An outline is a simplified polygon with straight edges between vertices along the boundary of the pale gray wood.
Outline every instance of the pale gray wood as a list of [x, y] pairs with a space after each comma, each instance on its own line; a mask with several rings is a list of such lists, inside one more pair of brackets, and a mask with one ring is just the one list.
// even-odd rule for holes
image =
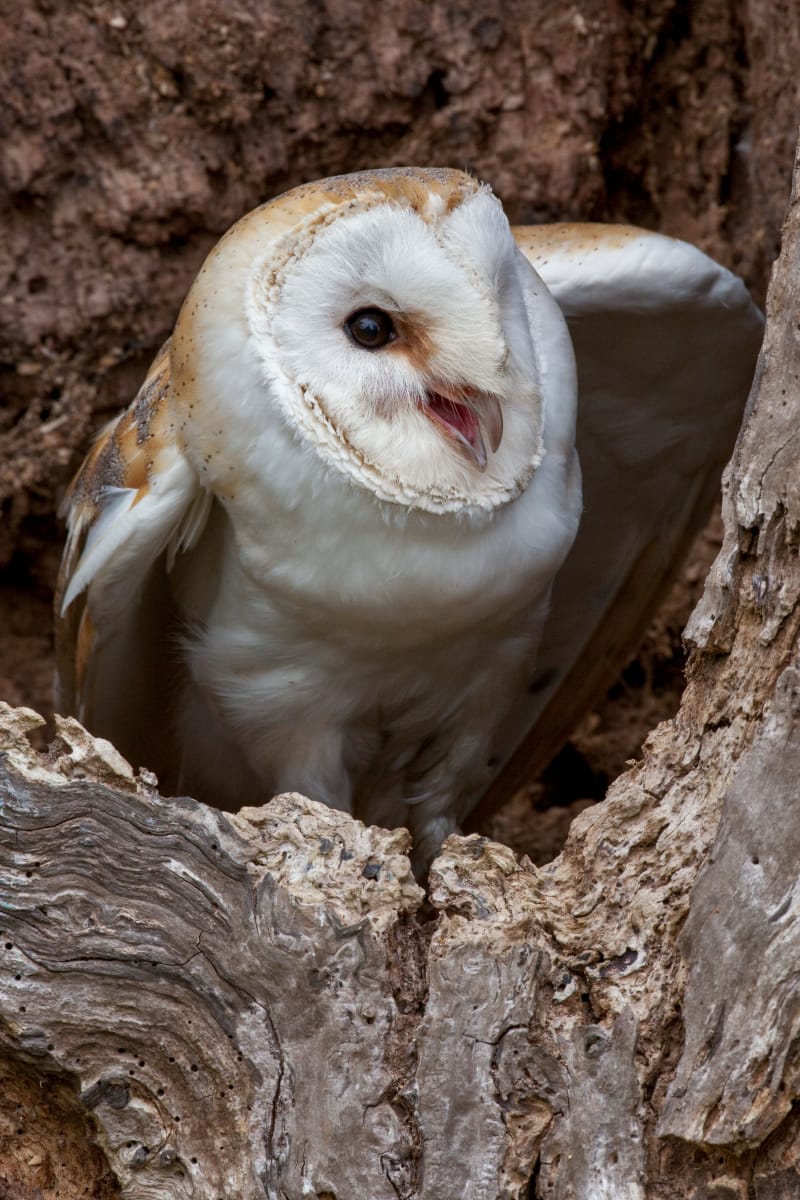
[[[71, 782], [31, 757], [32, 771], [15, 771], [27, 759], [23, 740], [11, 746], [6, 732], [8, 766], [1, 766], [0, 907], [5, 950], [2, 1013], [8, 1047], [53, 1060], [79, 1077], [84, 1104], [97, 1118], [102, 1144], [127, 1196], [230, 1197], [361, 1195], [395, 1200], [389, 1163], [408, 1159], [413, 1138], [402, 1108], [391, 1100], [396, 1077], [385, 1052], [400, 1016], [395, 996], [404, 968], [403, 946], [396, 946], [397, 924], [421, 899], [405, 854], [407, 833], [371, 830], [301, 797], [281, 797], [265, 810], [246, 810], [233, 819], [189, 800], [163, 800], [144, 785], [121, 791], [98, 781]], [[86, 766], [92, 741], [71, 721], [61, 735]]]
[[[536, 1030], [544, 1015], [544, 993], [552, 986], [552, 968], [547, 940], [537, 931], [530, 891], [531, 876], [519, 867], [511, 851], [476, 837], [451, 840], [433, 867], [431, 900], [443, 911], [428, 956], [428, 997], [416, 1041], [420, 1131], [425, 1145], [424, 1175], [420, 1195], [425, 1200], [446, 1200], [455, 1195], [481, 1200], [522, 1195], [535, 1165], [535, 1150], [555, 1104], [564, 1104], [563, 1068], [537, 1044]], [[504, 884], [513, 879], [517, 895], [510, 894]]]
[[690, 969], [684, 1002], [685, 1044], [668, 1096], [658, 1131], [701, 1143], [758, 1146], [782, 1122], [800, 1091], [800, 1061], [794, 1052], [800, 1029], [800, 674], [795, 667], [783, 671], [755, 741], [743, 756], [726, 799], [721, 824], [709, 859], [696, 884], [680, 945]]
[[628, 1010], [617, 1018], [610, 1030], [597, 1026], [575, 1026], [565, 1050], [565, 1062], [568, 1079], [567, 1102], [562, 1113], [556, 1117], [541, 1149], [540, 1193], [556, 1200], [581, 1200], [584, 1196], [597, 1200], [646, 1200], [641, 1089], [636, 1073], [635, 1058], [637, 1024], [632, 1012]]

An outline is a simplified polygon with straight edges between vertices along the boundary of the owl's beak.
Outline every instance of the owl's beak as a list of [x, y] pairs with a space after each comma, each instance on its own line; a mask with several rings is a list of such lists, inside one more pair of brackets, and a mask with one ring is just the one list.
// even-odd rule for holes
[[451, 438], [465, 451], [481, 472], [487, 468], [486, 439], [493, 452], [499, 447], [503, 433], [503, 418], [501, 404], [498, 396], [471, 388], [459, 388], [438, 383], [429, 389], [423, 407], [426, 414]]

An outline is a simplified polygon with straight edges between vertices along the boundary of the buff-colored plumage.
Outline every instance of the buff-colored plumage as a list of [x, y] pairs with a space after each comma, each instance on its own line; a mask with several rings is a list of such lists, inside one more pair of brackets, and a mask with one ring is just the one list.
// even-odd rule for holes
[[102, 434], [73, 484], [58, 604], [59, 704], [160, 776], [163, 785], [228, 808], [263, 802], [279, 790], [298, 790], [376, 823], [411, 826], [421, 864], [479, 801], [498, 774], [551, 749], [640, 627], [658, 583], [707, 507], [739, 421], [760, 340], [761, 318], [738, 279], [686, 244], [630, 228], [564, 225], [511, 231], [492, 193], [459, 172], [416, 169], [371, 172], [304, 186], [256, 209], [226, 234], [200, 271], [167, 343], [132, 406]]

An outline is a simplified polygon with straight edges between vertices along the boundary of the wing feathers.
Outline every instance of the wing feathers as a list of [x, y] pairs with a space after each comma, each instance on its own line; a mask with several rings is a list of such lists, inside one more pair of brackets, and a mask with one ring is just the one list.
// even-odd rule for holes
[[547, 682], [524, 697], [507, 726], [500, 731], [496, 753], [506, 763], [472, 821], [478, 820], [542, 768], [565, 741], [576, 721], [605, 690], [634, 649], [668, 583], [708, 513], [736, 435], [754, 371], [764, 323], [741, 280], [690, 245], [634, 228], [596, 225], [557, 225], [514, 230], [517, 241], [565, 313], [576, 354], [579, 385], [577, 441], [583, 479], [584, 511], [575, 544], [555, 582], [536, 675]]
[[212, 493], [202, 488], [197, 493], [189, 506], [185, 511], [179, 525], [171, 537], [167, 546], [166, 568], [168, 572], [172, 571], [177, 556], [190, 550], [196, 545], [207, 524], [213, 500]]
[[193, 469], [180, 452], [172, 448], [164, 448], [151, 469], [151, 478], [139, 489], [105, 487], [96, 500], [96, 514], [89, 525], [82, 552], [64, 593], [61, 609], [62, 615], [77, 596], [94, 581], [104, 593], [114, 592], [115, 581], [121, 582], [125, 590], [135, 590], [138, 578], [174, 539], [171, 556], [173, 562], [176, 553], [194, 543], [207, 517], [211, 498], [197, 493], [197, 480]]
[[98, 733], [117, 742], [128, 754], [135, 741], [130, 732], [153, 723], [153, 707], [164, 704], [164, 689], [158, 686], [161, 656], [168, 640], [171, 617], [166, 575], [176, 556], [195, 544], [207, 520], [212, 502], [176, 441], [169, 411], [170, 372], [166, 346], [161, 352], [134, 403], [118, 419], [104, 429], [72, 485], [66, 501], [69, 533], [57, 590], [58, 701], [68, 711], [74, 711]]

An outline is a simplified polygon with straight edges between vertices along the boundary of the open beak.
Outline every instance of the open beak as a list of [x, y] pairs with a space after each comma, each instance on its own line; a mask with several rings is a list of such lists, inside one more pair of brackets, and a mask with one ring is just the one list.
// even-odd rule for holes
[[499, 447], [503, 433], [503, 419], [500, 401], [496, 395], [471, 388], [460, 388], [438, 383], [428, 388], [422, 411], [435, 423], [463, 450], [480, 471], [485, 471], [487, 464], [486, 441], [493, 452]]

